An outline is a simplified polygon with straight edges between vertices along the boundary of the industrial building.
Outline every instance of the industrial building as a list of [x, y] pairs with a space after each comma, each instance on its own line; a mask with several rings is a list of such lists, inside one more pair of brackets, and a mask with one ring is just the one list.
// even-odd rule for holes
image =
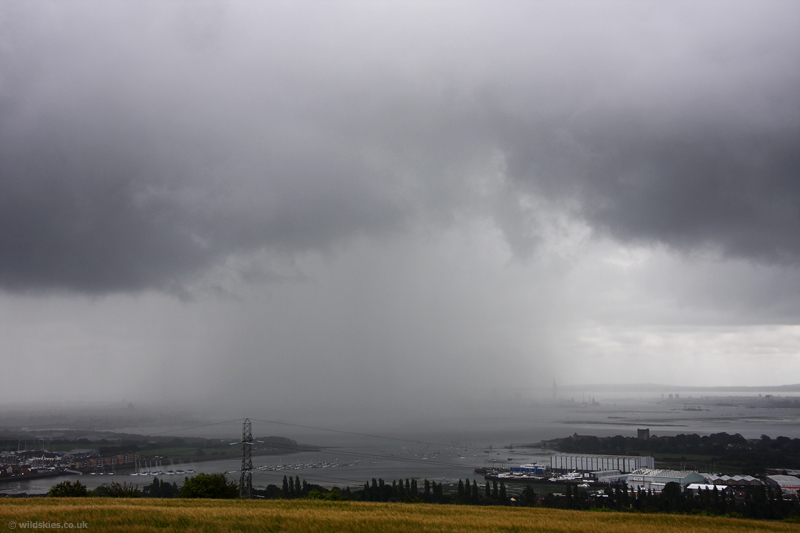
[[593, 479], [602, 484], [614, 484], [625, 481], [626, 477], [618, 470], [605, 470], [603, 471], [595, 471], [591, 473]]
[[696, 483], [701, 484], [705, 484], [705, 477], [697, 472], [666, 470], [657, 470], [649, 468], [644, 468], [630, 473], [627, 477], [627, 483], [629, 488], [635, 491], [642, 489], [646, 491], [661, 492], [667, 483], [678, 483], [683, 488], [690, 484]]
[[513, 474], [530, 474], [541, 475], [545, 473], [545, 467], [538, 464], [533, 463], [531, 464], [524, 464], [517, 467], [513, 466], [508, 469]]
[[771, 475], [766, 477], [766, 484], [775, 488], [780, 488], [784, 495], [796, 496], [800, 490], [800, 478], [794, 476], [784, 475]]
[[654, 461], [653, 457], [647, 456], [625, 456], [603, 455], [561, 454], [551, 455], [551, 470], [563, 471], [593, 472], [613, 470], [617, 470], [622, 473], [627, 473], [644, 468], [654, 469]]
[[763, 485], [763, 482], [756, 478], [751, 476], [739, 475], [732, 476], [711, 474], [705, 474], [706, 483], [719, 486], [721, 485], [733, 487], [738, 487]]
[[702, 483], [691, 483], [685, 487], [685, 492], [690, 492], [694, 494], [698, 494], [702, 491], [711, 491], [715, 490], [722, 491], [727, 490], [728, 487], [725, 485]]

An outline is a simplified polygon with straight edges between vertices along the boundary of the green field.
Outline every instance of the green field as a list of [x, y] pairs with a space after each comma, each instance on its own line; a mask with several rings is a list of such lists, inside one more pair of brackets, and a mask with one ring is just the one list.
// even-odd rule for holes
[[735, 519], [674, 515], [585, 512], [532, 508], [485, 507], [445, 505], [364, 503], [360, 502], [328, 502], [304, 500], [283, 501], [116, 499], [90, 498], [63, 499], [55, 498], [29, 498], [0, 500], [0, 524], [7, 530], [24, 530], [27, 522], [50, 522], [62, 524], [74, 524], [73, 529], [85, 522], [87, 531], [131, 531], [143, 533], [153, 531], [344, 532], [587, 532], [629, 533], [653, 532], [697, 533], [727, 531], [800, 531], [798, 524]]

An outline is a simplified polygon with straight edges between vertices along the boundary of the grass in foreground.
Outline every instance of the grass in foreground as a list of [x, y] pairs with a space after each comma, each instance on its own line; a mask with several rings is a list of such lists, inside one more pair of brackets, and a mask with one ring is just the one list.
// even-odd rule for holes
[[[797, 524], [719, 518], [653, 514], [596, 513], [533, 508], [474, 507], [447, 505], [415, 505], [348, 502], [328, 502], [301, 500], [283, 501], [116, 499], [90, 498], [62, 499], [36, 498], [32, 499], [6, 499], [0, 501], [0, 527], [20, 531], [26, 522], [88, 523], [87, 531], [133, 531], [142, 533], [156, 531], [337, 532], [512, 532], [521, 532], [696, 533], [732, 531], [798, 532], [800, 528]], [[8, 527], [12, 521], [16, 528]]]

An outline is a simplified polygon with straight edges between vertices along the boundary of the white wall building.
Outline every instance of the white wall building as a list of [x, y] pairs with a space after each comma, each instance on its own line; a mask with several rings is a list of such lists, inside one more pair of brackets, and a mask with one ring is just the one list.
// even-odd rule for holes
[[711, 474], [703, 474], [706, 480], [706, 483], [717, 485], [721, 485], [737, 487], [748, 486], [763, 485], [763, 482], [756, 478], [751, 476], [739, 475], [732, 476]]
[[575, 454], [556, 454], [551, 457], [551, 469], [566, 471], [591, 472], [613, 470], [617, 470], [623, 473], [633, 472], [633, 471], [644, 468], [654, 468], [654, 457], [644, 456], [589, 455]]
[[797, 495], [800, 490], [800, 478], [794, 476], [784, 475], [771, 475], [766, 478], [767, 484], [775, 488], [780, 488], [784, 495]]
[[666, 470], [657, 470], [645, 468], [631, 473], [627, 476], [627, 484], [629, 488], [635, 491], [642, 489], [645, 491], [661, 492], [666, 484], [671, 482], [680, 484], [682, 488], [690, 484], [697, 483], [701, 484], [705, 483], [705, 477], [697, 472]]

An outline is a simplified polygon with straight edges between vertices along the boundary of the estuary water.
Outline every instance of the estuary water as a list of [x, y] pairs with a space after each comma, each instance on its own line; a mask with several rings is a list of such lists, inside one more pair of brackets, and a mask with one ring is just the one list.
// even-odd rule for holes
[[[481, 480], [474, 468], [501, 464], [509, 466], [535, 462], [549, 464], [550, 450], [539, 447], [541, 441], [575, 434], [605, 436], [635, 436], [638, 428], [649, 428], [651, 435], [738, 433], [747, 438], [758, 438], [762, 435], [800, 438], [800, 398], [796, 395], [777, 397], [702, 395], [680, 398], [617, 396], [607, 398], [598, 395], [552, 403], [507, 405], [481, 409], [465, 409], [441, 418], [408, 417], [405, 421], [364, 426], [353, 423], [346, 427], [268, 422], [266, 418], [252, 418], [253, 436], [279, 435], [322, 448], [318, 451], [283, 455], [253, 455], [253, 484], [257, 489], [272, 483], [280, 486], [284, 476], [296, 476], [309, 482], [327, 486], [361, 486], [375, 477], [388, 481], [408, 478], [427, 479], [448, 484], [466, 478]], [[112, 481], [146, 485], [152, 481], [152, 476], [112, 475], [82, 475], [0, 484], [0, 493], [42, 494], [59, 481], [78, 479], [90, 489]], [[174, 435], [228, 438], [234, 443], [241, 438], [241, 421], [232, 423], [184, 429], [174, 428]], [[233, 480], [238, 480], [242, 461], [237, 459], [199, 462], [171, 467], [208, 473], [225, 473]], [[160, 479], [182, 485], [185, 475], [160, 474]]]

